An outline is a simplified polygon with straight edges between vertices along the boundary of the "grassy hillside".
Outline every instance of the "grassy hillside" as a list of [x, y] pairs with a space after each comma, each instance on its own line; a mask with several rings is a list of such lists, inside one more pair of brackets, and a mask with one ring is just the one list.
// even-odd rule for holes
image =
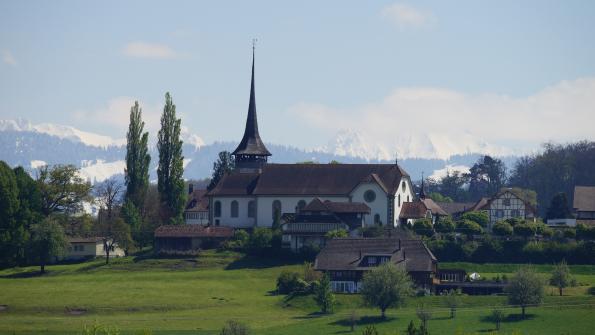
[[[226, 320], [232, 319], [248, 323], [256, 334], [329, 334], [349, 331], [347, 319], [353, 309], [362, 318], [355, 334], [360, 334], [364, 324], [379, 322], [378, 311], [362, 307], [359, 295], [338, 295], [339, 304], [334, 315], [320, 316], [311, 296], [299, 297], [288, 300], [272, 293], [278, 274], [286, 268], [301, 272], [301, 265], [279, 265], [272, 261], [245, 258], [238, 254], [211, 252], [195, 259], [117, 259], [107, 266], [100, 260], [78, 264], [49, 266], [49, 275], [41, 277], [35, 275], [38, 268], [19, 268], [0, 271], [0, 305], [7, 305], [7, 309], [0, 312], [0, 334], [78, 334], [85, 324], [99, 323], [120, 328], [123, 334], [135, 334], [144, 329], [151, 329], [154, 334], [216, 334]], [[595, 305], [595, 297], [586, 295], [587, 286], [595, 284], [595, 267], [572, 267], [583, 286], [568, 290], [568, 295], [563, 297], [547, 296], [543, 307], [527, 309], [532, 318], [525, 321], [517, 321], [518, 309], [505, 309], [510, 316], [503, 326], [503, 333], [542, 334], [591, 334], [593, 323], [591, 316]], [[383, 334], [403, 333], [410, 320], [416, 320], [416, 307], [422, 303], [433, 308], [433, 318], [429, 324], [431, 334], [460, 334], [489, 332], [494, 326], [487, 317], [493, 306], [505, 304], [505, 296], [465, 297], [456, 319], [449, 319], [442, 297], [411, 298], [406, 308], [389, 311], [389, 320], [376, 324]], [[488, 275], [509, 273], [514, 267], [505, 265], [448, 264], [448, 267], [461, 267]], [[548, 267], [539, 267], [538, 271], [549, 271]]]

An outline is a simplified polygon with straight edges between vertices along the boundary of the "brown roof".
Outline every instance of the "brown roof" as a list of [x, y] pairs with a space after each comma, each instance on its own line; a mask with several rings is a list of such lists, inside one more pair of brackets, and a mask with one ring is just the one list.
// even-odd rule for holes
[[221, 237], [225, 238], [233, 236], [234, 229], [230, 227], [218, 226], [205, 226], [194, 224], [183, 224], [179, 225], [162, 225], [155, 230], [155, 237]]
[[431, 210], [432, 215], [442, 216], [446, 216], [449, 214], [446, 212], [431, 199], [426, 198], [411, 202], [407, 202], [403, 203], [399, 217], [402, 218], [414, 219], [425, 218], [428, 210]]
[[401, 240], [393, 238], [340, 238], [327, 241], [326, 245], [317, 256], [314, 267], [318, 270], [370, 270], [371, 268], [361, 263], [365, 257], [377, 255], [390, 256], [390, 261], [397, 265], [405, 265], [407, 271], [411, 272], [416, 271], [433, 271], [433, 265], [437, 260], [428, 248], [424, 245], [423, 241], [411, 239], [407, 240]]
[[574, 193], [573, 208], [579, 211], [595, 211], [595, 187], [585, 186], [575, 186]]
[[261, 174], [246, 174], [236, 170], [223, 177], [216, 187], [207, 194], [212, 195], [321, 195], [347, 195], [362, 182], [376, 182], [385, 190], [392, 194], [396, 192], [402, 177], [409, 176], [403, 169], [394, 164], [268, 164], [263, 167]]
[[452, 215], [464, 212], [470, 210], [476, 204], [474, 203], [464, 203], [454, 202], [450, 203], [444, 202], [437, 202], [436, 204], [442, 208], [445, 212], [451, 215]]
[[321, 212], [344, 213], [370, 213], [371, 210], [366, 204], [358, 202], [335, 202], [327, 200], [323, 202], [320, 198], [314, 198], [309, 204], [302, 209], [302, 211]]
[[205, 197], [207, 190], [202, 189], [200, 190], [194, 190], [192, 194], [189, 195], [185, 211], [194, 212], [201, 212], [208, 211], [208, 207], [209, 203], [208, 198]]

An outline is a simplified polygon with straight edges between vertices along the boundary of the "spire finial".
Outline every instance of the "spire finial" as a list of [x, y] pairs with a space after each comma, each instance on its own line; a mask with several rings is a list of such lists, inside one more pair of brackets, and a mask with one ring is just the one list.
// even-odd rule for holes
[[256, 44], [257, 40], [257, 38], [253, 38], [252, 40], [253, 54], [254, 54]]
[[395, 165], [398, 165], [398, 152], [395, 152]]

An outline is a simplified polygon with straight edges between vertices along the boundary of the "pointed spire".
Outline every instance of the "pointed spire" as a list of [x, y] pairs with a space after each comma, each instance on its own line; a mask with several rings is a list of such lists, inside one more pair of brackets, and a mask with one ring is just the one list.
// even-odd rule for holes
[[271, 155], [262, 141], [259, 134], [256, 109], [255, 96], [255, 44], [256, 40], [253, 40], [253, 56], [251, 80], [251, 85], [249, 105], [244, 135], [240, 143], [233, 153], [235, 155], [260, 156], [269, 156]]
[[421, 189], [419, 194], [419, 198], [423, 200], [424, 199], [426, 198], [424, 181], [423, 170], [422, 172]]

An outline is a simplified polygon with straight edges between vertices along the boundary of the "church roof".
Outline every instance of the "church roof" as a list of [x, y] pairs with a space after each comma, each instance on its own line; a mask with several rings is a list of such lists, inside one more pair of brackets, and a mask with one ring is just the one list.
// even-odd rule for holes
[[327, 200], [323, 201], [319, 198], [314, 198], [311, 202], [304, 207], [301, 211], [312, 212], [321, 212], [344, 213], [370, 213], [371, 209], [365, 204], [360, 202], [336, 202]]
[[[394, 194], [398, 188], [402, 177], [408, 177], [407, 173], [396, 164], [266, 164], [259, 173], [245, 173], [235, 170], [224, 176], [214, 189], [210, 191], [209, 195], [219, 196], [228, 195], [293, 195], [328, 196], [332, 195], [345, 196], [350, 194], [353, 189], [363, 182], [374, 182], [378, 180], [382, 183], [381, 187], [386, 188], [387, 193]], [[376, 177], [370, 177], [373, 173]]]
[[253, 54], [252, 72], [251, 83], [251, 87], [249, 105], [244, 135], [240, 143], [232, 154], [236, 155], [272, 156], [262, 141], [259, 134], [256, 110], [254, 76], [254, 52]]

